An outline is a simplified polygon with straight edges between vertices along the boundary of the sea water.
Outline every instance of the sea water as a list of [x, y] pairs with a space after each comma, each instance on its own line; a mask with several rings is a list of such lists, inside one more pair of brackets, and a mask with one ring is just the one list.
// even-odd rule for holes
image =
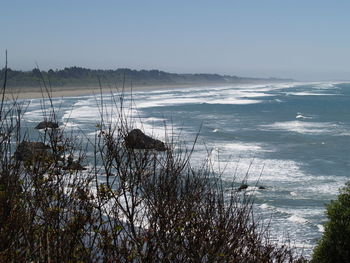
[[[338, 191], [350, 178], [350, 83], [285, 83], [281, 84], [227, 85], [213, 87], [196, 87], [181, 89], [146, 91], [133, 92], [131, 104], [130, 96], [125, 96], [129, 109], [128, 114], [132, 115], [134, 128], [141, 128], [148, 134], [161, 139], [165, 139], [165, 134], [172, 134], [191, 144], [199, 131], [199, 139], [191, 162], [198, 165], [210, 152], [213, 167], [222, 175], [222, 179], [229, 186], [234, 179], [238, 187], [243, 180], [247, 181], [249, 194], [254, 195], [256, 216], [270, 223], [271, 239], [277, 243], [287, 239], [308, 257], [322, 233], [325, 220], [325, 204], [336, 198]], [[103, 94], [102, 98], [105, 105], [100, 108], [101, 95], [53, 99], [61, 126], [68, 130], [77, 130], [93, 138], [102, 111], [106, 112], [106, 121], [113, 121], [116, 117], [115, 104], [110, 94]], [[32, 99], [24, 116], [26, 130], [34, 136], [35, 132], [34, 127], [43, 117], [43, 103], [38, 99]], [[254, 186], [262, 186], [267, 189], [259, 189]]]

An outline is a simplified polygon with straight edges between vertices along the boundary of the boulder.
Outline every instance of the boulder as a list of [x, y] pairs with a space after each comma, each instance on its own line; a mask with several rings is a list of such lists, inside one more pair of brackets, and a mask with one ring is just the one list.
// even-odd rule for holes
[[165, 143], [159, 140], [155, 139], [154, 139], [149, 136], [145, 135], [140, 129], [134, 129], [129, 132], [125, 138], [126, 145], [128, 148], [137, 149], [155, 150], [160, 151], [165, 151], [166, 149]]
[[36, 142], [22, 141], [17, 147], [16, 151], [14, 155], [17, 160], [22, 161], [32, 161], [39, 160], [51, 155], [53, 154], [49, 151], [50, 147], [42, 142]]
[[35, 128], [36, 129], [49, 129], [47, 128], [53, 129], [57, 129], [59, 127], [58, 123], [50, 121], [43, 121], [39, 123]]
[[259, 186], [258, 189], [261, 190], [265, 190], [267, 188], [263, 186]]
[[241, 184], [239, 188], [238, 187], [238, 191], [246, 190], [248, 187], [248, 185], [246, 184]]
[[72, 156], [69, 156], [67, 159], [67, 165], [62, 169], [64, 170], [79, 171], [86, 170], [86, 168], [81, 165], [79, 161], [74, 161]]

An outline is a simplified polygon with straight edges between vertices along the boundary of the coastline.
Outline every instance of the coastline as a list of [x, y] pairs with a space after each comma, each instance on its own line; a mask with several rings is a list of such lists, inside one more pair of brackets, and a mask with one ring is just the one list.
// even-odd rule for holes
[[[50, 97], [56, 98], [59, 97], [64, 97], [85, 96], [90, 95], [99, 94], [101, 91], [100, 87], [96, 86], [80, 86], [78, 87], [52, 87], [50, 90]], [[12, 88], [6, 88], [5, 100], [26, 99], [46, 98], [48, 97], [47, 93], [45, 89], [29, 87], [20, 87]], [[215, 86], [226, 85], [229, 83], [203, 83], [201, 84], [184, 84], [162, 85], [137, 86], [133, 87], [125, 87], [124, 92], [139, 91], [171, 90], [195, 87]], [[103, 93], [117, 92], [121, 92], [121, 88], [116, 89], [115, 87], [102, 87], [102, 94]], [[232, 83], [228, 84], [231, 85], [235, 85]]]
[[[259, 85], [264, 84], [268, 84], [285, 83], [287, 82], [279, 82], [257, 81], [253, 81], [251, 82], [223, 83], [224, 82], [212, 83], [214, 82], [206, 83], [176, 84], [171, 84], [149, 85], [129, 87], [125, 87], [124, 90], [126, 92], [148, 91], [165, 90], [169, 90], [189, 88], [198, 87], [207, 87], [232, 86], [250, 85], [255, 84]], [[50, 97], [54, 98], [61, 97], [65, 97], [86, 96], [91, 95], [100, 94], [101, 90], [99, 86], [70, 86], [65, 87], [51, 87], [50, 92]], [[48, 98], [47, 92], [39, 87], [7, 87], [5, 95], [5, 100], [27, 99]], [[121, 88], [111, 87], [102, 87], [102, 93], [106, 94], [112, 92], [121, 92]]]

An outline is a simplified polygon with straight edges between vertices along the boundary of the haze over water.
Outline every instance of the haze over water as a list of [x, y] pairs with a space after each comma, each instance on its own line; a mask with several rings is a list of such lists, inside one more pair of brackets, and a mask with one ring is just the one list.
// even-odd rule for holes
[[[237, 188], [248, 173], [246, 180], [250, 186], [247, 191], [255, 196], [256, 215], [271, 222], [271, 235], [274, 240], [279, 241], [288, 236], [295, 245], [309, 255], [317, 240], [321, 235], [325, 218], [325, 204], [336, 197], [338, 190], [349, 179], [350, 157], [350, 83], [285, 83], [283, 84], [272, 84], [208, 87], [196, 87], [185, 89], [146, 91], [135, 92], [133, 96], [134, 104], [132, 113], [135, 119], [135, 127], [144, 129], [147, 134], [164, 139], [164, 122], [173, 130], [175, 135], [181, 134], [180, 138], [188, 142], [192, 142], [201, 125], [200, 138], [193, 157], [193, 163], [199, 165], [207, 155], [208, 149], [212, 151], [212, 160], [217, 171], [221, 171], [224, 182], [229, 186], [235, 177]], [[67, 130], [81, 130], [89, 137], [95, 135], [95, 127], [100, 117], [95, 96], [71, 97], [54, 99], [54, 105], [60, 105], [59, 120], [62, 125], [66, 125]], [[35, 134], [33, 127], [43, 118], [39, 99], [33, 99], [25, 115], [26, 127], [30, 134]], [[103, 99], [108, 108], [113, 105], [110, 94], [106, 94]], [[267, 188], [263, 190], [256, 189], [255, 184]], [[139, 118], [143, 121], [141, 126]]]

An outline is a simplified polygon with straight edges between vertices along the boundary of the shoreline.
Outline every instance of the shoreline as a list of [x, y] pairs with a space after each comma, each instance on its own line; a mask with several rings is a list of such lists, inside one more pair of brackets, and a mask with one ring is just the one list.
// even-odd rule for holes
[[[188, 88], [201, 87], [214, 87], [227, 86], [250, 85], [281, 84], [287, 82], [265, 82], [249, 82], [227, 83], [203, 83], [181, 84], [146, 85], [144, 86], [126, 87], [124, 89], [125, 92], [129, 92], [132, 90], [133, 92], [144, 91], [171, 90]], [[74, 86], [70, 87], [52, 87], [50, 93], [50, 97], [54, 98], [65, 97], [87, 96], [100, 94], [101, 90], [99, 86]], [[45, 90], [38, 87], [12, 87], [6, 89], [5, 100], [28, 99], [34, 99], [47, 98], [48, 96]], [[102, 93], [106, 94], [111, 92], [121, 92], [121, 88], [109, 87], [102, 87]]]
[[[100, 94], [101, 90], [99, 86], [84, 86], [76, 87], [52, 87], [50, 91], [50, 97], [54, 98], [63, 97], [67, 97], [84, 96]], [[134, 91], [132, 92], [143, 91], [170, 90], [196, 87], [200, 87], [232, 85], [237, 85], [234, 83], [202, 83], [198, 84], [187, 84], [153, 85], [145, 86], [125, 87], [123, 91], [127, 92]], [[45, 90], [40, 88], [26, 87], [18, 87], [12, 88], [6, 88], [5, 100], [28, 99], [34, 99], [47, 98], [48, 96]], [[121, 92], [121, 88], [109, 87], [102, 87], [102, 93], [106, 94], [111, 92]]]

